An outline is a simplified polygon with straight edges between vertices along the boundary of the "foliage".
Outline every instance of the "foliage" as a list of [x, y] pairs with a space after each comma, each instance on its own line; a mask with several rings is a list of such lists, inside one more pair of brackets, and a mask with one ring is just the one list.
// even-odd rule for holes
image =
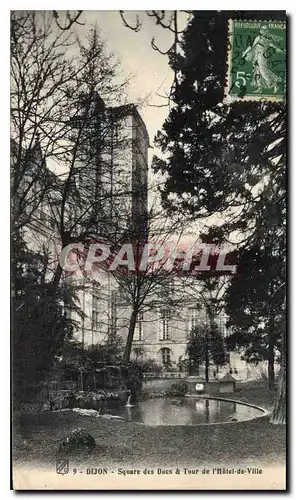
[[107, 343], [103, 344], [99, 344], [88, 347], [87, 351], [87, 355], [91, 362], [92, 367], [95, 367], [97, 365], [110, 365], [119, 363], [122, 359], [123, 341], [121, 336], [113, 334], [110, 338], [109, 336]]
[[224, 364], [225, 364], [226, 360], [225, 345], [224, 339], [223, 339], [221, 334], [218, 329], [219, 328], [211, 328], [210, 337], [210, 346], [209, 344], [211, 358], [213, 362], [216, 366], [220, 366]]
[[74, 340], [74, 339], [64, 344], [60, 366], [66, 369], [83, 369], [86, 371], [91, 371], [103, 367], [117, 364], [121, 361], [122, 355], [122, 338], [118, 335], [114, 335], [108, 339], [108, 341], [100, 344], [88, 345], [84, 346], [81, 342]]
[[208, 326], [210, 325], [202, 324], [204, 325], [197, 326], [192, 329], [189, 336], [186, 349], [186, 353], [188, 357], [189, 370], [190, 372], [195, 371], [198, 373], [200, 365], [204, 363], [208, 365], [211, 360], [217, 365], [223, 365], [226, 361], [224, 341], [216, 325]]
[[64, 408], [68, 408], [72, 409], [76, 407], [76, 403], [77, 405], [75, 394], [71, 392], [72, 393], [67, 394], [63, 400], [62, 403], [62, 407]]
[[188, 388], [186, 383], [184, 382], [176, 382], [171, 385], [166, 392], [168, 397], [183, 397], [188, 392]]
[[143, 373], [152, 372], [157, 373], [161, 372], [163, 368], [162, 365], [158, 364], [154, 359], [148, 359], [146, 360], [138, 363], [141, 365], [143, 372]]
[[231, 334], [227, 339], [227, 343], [230, 348], [244, 347], [244, 359], [251, 362], [257, 362], [263, 359], [268, 359], [269, 353], [268, 347], [271, 343], [276, 350], [281, 350], [282, 345], [283, 317], [283, 298], [286, 290], [281, 284], [281, 277], [284, 273], [282, 258], [273, 254], [268, 247], [263, 248], [259, 245], [240, 252], [237, 267], [237, 274], [232, 278], [230, 286], [226, 294], [226, 312], [229, 318], [228, 324], [231, 329]]
[[127, 388], [130, 392], [131, 396], [131, 401], [134, 402], [139, 398], [142, 392], [143, 376], [143, 370], [141, 364], [133, 361], [126, 362], [122, 366], [122, 374]]
[[[71, 339], [73, 324], [64, 314], [63, 301], [67, 292], [65, 288], [53, 289], [52, 285], [45, 282], [44, 275], [46, 268], [44, 270], [44, 261], [45, 257], [28, 250], [21, 235], [14, 239], [12, 259], [12, 304], [13, 318], [12, 333], [13, 355], [13, 393], [17, 402], [30, 402], [35, 398], [39, 383], [47, 378], [56, 358], [60, 353], [65, 340]], [[72, 301], [71, 294], [67, 294], [67, 299]]]
[[95, 448], [96, 444], [95, 440], [92, 435], [87, 432], [79, 427], [77, 427], [60, 443], [59, 448], [59, 454], [69, 453], [84, 452], [89, 453]]
[[[57, 368], [63, 379], [71, 374], [71, 378], [75, 380], [77, 387], [81, 387], [81, 379], [83, 382], [83, 387], [90, 394], [111, 394], [129, 390], [133, 400], [136, 400], [140, 395], [142, 391], [143, 375], [143, 368], [142, 363], [136, 361], [122, 362], [121, 356], [117, 358], [115, 364], [107, 364], [105, 353], [102, 357], [100, 352], [104, 352], [103, 345], [97, 349], [83, 348], [80, 343], [74, 342], [70, 342], [64, 347], [62, 360], [57, 363]], [[111, 346], [105, 345], [106, 350]], [[106, 400], [110, 396], [106, 396]]]
[[95, 391], [86, 391], [84, 392], [80, 391], [76, 393], [69, 393], [64, 399], [62, 403], [63, 408], [72, 408], [99, 409], [106, 408], [108, 403], [112, 402], [113, 403], [121, 404], [125, 402], [127, 398], [127, 390], [123, 391], [113, 390], [101, 390]]
[[[228, 18], [248, 18], [249, 12], [237, 12], [217, 11], [210, 14], [196, 13], [183, 34], [182, 51], [177, 58], [171, 59], [171, 66], [178, 74], [178, 84], [173, 97], [174, 104], [163, 127], [163, 131], [158, 133], [157, 142], [164, 152], [169, 154], [167, 160], [154, 159], [154, 169], [167, 174], [163, 192], [163, 202], [172, 210], [182, 210], [193, 214], [195, 218], [216, 214], [230, 208], [241, 209], [240, 217], [233, 220], [231, 227], [246, 225], [245, 230], [249, 227], [250, 219], [263, 216], [254, 210], [260, 204], [267, 203], [264, 211], [267, 215], [267, 205], [270, 210], [269, 215], [278, 216], [284, 207], [283, 193], [284, 187], [284, 152], [284, 107], [283, 103], [261, 102], [235, 102], [229, 105], [223, 102], [224, 96], [225, 76], [227, 72], [227, 52]], [[269, 182], [264, 182], [259, 196], [254, 196], [252, 188], [263, 180], [266, 175]], [[271, 191], [280, 204], [276, 206], [266, 194]], [[251, 16], [262, 20], [263, 12], [257, 12]], [[273, 160], [279, 156], [281, 160], [275, 165]], [[279, 190], [274, 189], [277, 183]]]
[[[176, 75], [176, 83], [169, 115], [157, 137], [157, 145], [162, 149], [163, 157], [153, 159], [154, 170], [165, 175], [162, 191], [163, 206], [171, 212], [180, 211], [196, 220], [216, 216], [206, 222], [213, 228], [218, 225], [223, 237], [236, 244], [242, 261], [248, 257], [256, 260], [251, 273], [244, 267], [244, 273], [232, 280], [229, 295], [231, 314], [231, 322], [234, 328], [234, 343], [244, 345], [247, 358], [263, 357], [267, 344], [269, 348], [268, 358], [271, 374], [276, 344], [283, 344], [277, 331], [281, 311], [285, 308], [286, 206], [286, 113], [285, 102], [255, 101], [226, 102], [224, 98], [225, 78], [227, 73], [228, 19], [285, 20], [285, 12], [255, 11], [257, 12], [233, 11], [200, 12], [196, 11], [183, 34], [179, 54], [171, 53], [170, 64]], [[267, 320], [267, 328], [261, 328], [260, 317], [263, 313]], [[270, 277], [272, 273], [273, 289], [269, 289]], [[242, 57], [237, 47], [237, 56]], [[276, 296], [279, 289], [283, 292]]]
[[[14, 393], [19, 398], [33, 398], [37, 383], [47, 377], [55, 359], [62, 354], [63, 344], [71, 338], [73, 323], [67, 316], [65, 309], [69, 306], [74, 312], [79, 312], [67, 287], [61, 284], [62, 270], [59, 263], [55, 270], [49, 268], [53, 253], [73, 241], [84, 241], [91, 235], [97, 237], [98, 217], [103, 218], [102, 211], [98, 205], [98, 148], [106, 147], [106, 130], [110, 131], [110, 122], [104, 121], [104, 130], [100, 129], [100, 137], [94, 123], [94, 115], [100, 123], [104, 111], [101, 106], [122, 103], [124, 88], [127, 82], [119, 79], [115, 82], [114, 78], [117, 72], [117, 61], [105, 53], [105, 45], [96, 28], [92, 29], [83, 42], [78, 39], [70, 21], [66, 29], [56, 29], [57, 18], [52, 11], [11, 11], [11, 160], [13, 309]], [[108, 352], [95, 348], [87, 361], [92, 365], [102, 358], [104, 362], [112, 362], [116, 355], [112, 346]], [[36, 249], [36, 234], [51, 248], [45, 253]], [[27, 249], [22, 240], [24, 232], [33, 242]], [[61, 168], [64, 174], [58, 175], [48, 168], [47, 162], [57, 170]], [[93, 148], [95, 137], [97, 146], [95, 154]]]

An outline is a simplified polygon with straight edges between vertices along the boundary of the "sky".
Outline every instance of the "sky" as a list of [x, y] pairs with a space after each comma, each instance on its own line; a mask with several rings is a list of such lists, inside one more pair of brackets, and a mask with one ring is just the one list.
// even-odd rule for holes
[[[140, 107], [139, 111], [147, 127], [151, 146], [157, 132], [162, 126], [169, 112], [169, 107], [152, 107], [166, 104], [167, 100], [157, 96], [158, 93], [162, 95], [169, 91], [173, 77], [173, 73], [168, 64], [168, 57], [157, 52], [151, 46], [151, 40], [155, 36], [155, 44], [163, 51], [169, 48], [173, 40], [173, 34], [159, 26], [156, 26], [155, 20], [151, 18], [143, 11], [125, 11], [125, 18], [130, 24], [135, 25], [137, 14], [143, 26], [139, 32], [135, 32], [125, 27], [118, 11], [84, 11], [79, 21], [84, 22], [84, 26], [77, 26], [76, 30], [80, 36], [84, 36], [92, 25], [97, 23], [101, 32], [102, 38], [106, 40], [107, 53], [113, 52], [121, 61], [121, 71], [125, 75], [133, 74], [128, 92], [128, 97], [132, 103], [147, 97], [145, 104]], [[185, 25], [188, 15], [179, 13], [179, 21], [182, 29]], [[155, 151], [152, 147], [149, 151], [149, 164]]]

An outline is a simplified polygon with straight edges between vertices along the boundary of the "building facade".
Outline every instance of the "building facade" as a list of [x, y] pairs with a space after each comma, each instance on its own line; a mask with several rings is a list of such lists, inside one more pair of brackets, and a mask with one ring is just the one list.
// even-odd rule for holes
[[[111, 247], [121, 241], [145, 240], [147, 232], [148, 186], [148, 158], [149, 136], [145, 125], [136, 107], [132, 105], [108, 108], [100, 100], [100, 106], [96, 107], [93, 119], [104, 138], [99, 141], [98, 150], [88, 156], [95, 158], [90, 170], [93, 184], [94, 198], [100, 201], [98, 208], [103, 215], [103, 227], [98, 227], [98, 240], [103, 233], [108, 235], [108, 243]], [[76, 283], [80, 285], [81, 289], [78, 293], [79, 301], [82, 305], [84, 316], [76, 329], [75, 336], [85, 345], [90, 345], [106, 342], [110, 336], [119, 329], [125, 337], [125, 326], [128, 319], [126, 305], [120, 309], [121, 295], [118, 291], [118, 284], [110, 272], [105, 272], [104, 268], [93, 268], [93, 275], [85, 279], [82, 274], [77, 276]], [[83, 202], [85, 190], [85, 196], [89, 196], [89, 176], [83, 164], [77, 164], [77, 173], [81, 198], [79, 210], [83, 212], [84, 206]], [[79, 322], [78, 313], [72, 312], [72, 318]], [[91, 148], [96, 149], [96, 144], [91, 143]]]
[[[77, 217], [85, 209], [85, 200], [91, 191], [97, 209], [102, 211], [103, 226], [98, 227], [98, 237], [104, 230], [119, 240], [124, 234], [128, 238], [132, 236], [146, 241], [147, 235], [148, 189], [148, 158], [149, 136], [145, 125], [136, 107], [132, 105], [115, 108], [106, 108], [101, 100], [95, 107], [92, 137], [99, 133], [99, 141], [91, 140], [87, 147], [92, 149], [91, 164], [87, 165], [83, 162], [83, 151], [77, 164], [74, 178], [76, 198], [73, 207], [68, 207], [69, 212], [75, 208]], [[164, 301], [142, 307], [137, 316], [132, 346], [131, 358], [141, 360], [153, 360], [158, 364], [171, 369], [179, 369], [180, 363], [185, 359], [188, 336], [192, 328], [207, 322], [205, 309], [197, 306], [191, 295], [187, 297], [185, 292], [174, 304], [166, 306]], [[117, 281], [111, 273], [101, 269], [97, 278], [78, 276], [65, 278], [75, 285], [79, 306], [83, 314], [65, 308], [65, 312], [76, 322], [74, 337], [85, 346], [105, 343], [115, 333], [120, 335], [125, 342], [128, 334], [132, 310]], [[32, 250], [39, 251], [46, 245], [48, 250], [58, 253], [59, 243], [55, 228], [51, 221], [51, 207], [45, 198], [36, 209], [25, 232], [25, 239]], [[229, 362], [225, 369], [237, 369], [241, 378], [252, 378], [249, 367], [240, 358], [240, 353], [230, 353]], [[43, 165], [40, 145], [36, 144], [33, 158], [31, 158], [32, 168], [47, 168]], [[227, 319], [224, 313], [220, 313], [216, 320], [222, 337], [228, 336], [226, 325]], [[261, 367], [256, 367], [255, 371], [259, 377]], [[55, 174], [48, 172], [49, 180]]]

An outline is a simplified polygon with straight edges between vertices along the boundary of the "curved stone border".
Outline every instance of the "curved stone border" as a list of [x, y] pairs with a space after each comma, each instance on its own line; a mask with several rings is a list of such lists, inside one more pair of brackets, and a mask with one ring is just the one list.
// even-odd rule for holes
[[271, 415], [271, 412], [260, 406], [252, 404], [253, 403], [244, 402], [237, 400], [221, 397], [212, 396], [204, 395], [186, 394], [185, 397], [195, 399], [206, 399], [219, 400], [248, 406], [259, 410], [262, 412], [262, 415], [253, 417], [247, 419], [235, 421], [215, 422], [199, 424], [195, 424], [196, 426], [205, 425], [216, 425], [235, 424], [243, 422], [248, 422], [254, 420], [260, 419]]

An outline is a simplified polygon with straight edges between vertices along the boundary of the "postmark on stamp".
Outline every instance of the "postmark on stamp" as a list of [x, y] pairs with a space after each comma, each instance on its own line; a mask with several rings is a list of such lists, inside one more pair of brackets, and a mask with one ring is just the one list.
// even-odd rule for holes
[[229, 20], [228, 49], [228, 74], [226, 90], [226, 98], [232, 100], [258, 100], [279, 101], [284, 99], [285, 89], [286, 51], [286, 21]]

